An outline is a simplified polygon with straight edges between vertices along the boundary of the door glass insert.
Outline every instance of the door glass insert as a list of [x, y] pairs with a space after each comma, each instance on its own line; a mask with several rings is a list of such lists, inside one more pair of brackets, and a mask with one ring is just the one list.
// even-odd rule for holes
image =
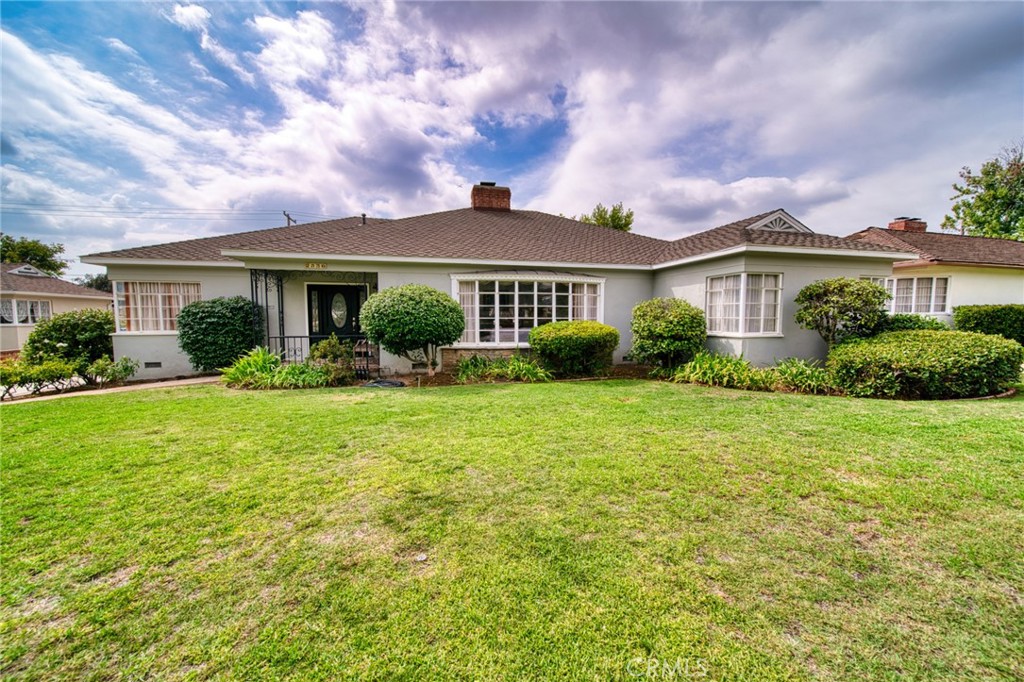
[[346, 325], [348, 313], [348, 308], [345, 295], [341, 293], [337, 293], [333, 295], [331, 303], [331, 314], [335, 327], [342, 328]]

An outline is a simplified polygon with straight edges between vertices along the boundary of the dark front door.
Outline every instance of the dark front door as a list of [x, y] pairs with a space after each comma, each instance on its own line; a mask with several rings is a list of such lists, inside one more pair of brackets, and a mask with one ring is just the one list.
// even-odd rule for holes
[[366, 296], [365, 286], [339, 285], [308, 285], [307, 295], [308, 303], [309, 332], [311, 337], [328, 336], [333, 333], [340, 338], [361, 334], [358, 322], [360, 307]]

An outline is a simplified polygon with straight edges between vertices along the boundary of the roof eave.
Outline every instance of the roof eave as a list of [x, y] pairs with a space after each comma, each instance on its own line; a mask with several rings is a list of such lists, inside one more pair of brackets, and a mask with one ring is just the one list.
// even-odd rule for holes
[[982, 262], [960, 261], [937, 259], [914, 259], [916, 260], [893, 263], [895, 268], [908, 268], [942, 266], [969, 267], [994, 268], [1024, 269], [1024, 263], [1016, 264]]
[[105, 294], [101, 296], [96, 296], [85, 294], [72, 294], [57, 292], [38, 291], [26, 290], [5, 290], [1, 293], [6, 296], [29, 296], [53, 298], [51, 297], [70, 298], [88, 300], [113, 302], [113, 294]]
[[222, 250], [222, 256], [237, 259], [285, 260], [296, 260], [326, 262], [369, 262], [392, 263], [470, 265], [513, 267], [529, 267], [548, 268], [557, 267], [624, 270], [652, 270], [651, 264], [608, 263], [565, 261], [531, 261], [500, 259], [484, 259], [366, 255], [312, 253], [304, 252], [266, 252], [242, 250]]
[[696, 262], [745, 253], [761, 253], [826, 256], [835, 257], [849, 257], [879, 259], [894, 262], [911, 258], [916, 258], [916, 254], [907, 252], [889, 252], [831, 248], [827, 249], [818, 247], [796, 247], [750, 244], [746, 244], [738, 246], [700, 254], [680, 259], [654, 264], [653, 269], [658, 270]]
[[82, 256], [80, 261], [87, 264], [103, 266], [120, 265], [158, 265], [208, 267], [227, 267], [232, 268], [245, 267], [242, 263], [235, 261], [186, 260], [182, 259], [165, 259], [118, 257], [104, 257]]

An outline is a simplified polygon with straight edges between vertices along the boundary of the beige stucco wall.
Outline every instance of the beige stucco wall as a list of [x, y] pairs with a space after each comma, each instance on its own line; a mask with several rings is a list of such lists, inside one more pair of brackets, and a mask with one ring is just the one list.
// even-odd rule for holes
[[891, 262], [877, 259], [765, 254], [754, 253], [727, 257], [656, 271], [654, 281], [654, 295], [660, 297], [676, 297], [684, 299], [703, 310], [705, 306], [706, 283], [707, 277], [744, 272], [753, 273], [779, 273], [783, 275], [780, 335], [774, 336], [717, 335], [709, 337], [707, 345], [713, 351], [742, 356], [758, 365], [770, 365], [785, 358], [794, 357], [824, 359], [826, 346], [817, 333], [798, 327], [794, 318], [796, 310], [795, 297], [804, 286], [818, 280], [839, 277], [888, 276], [892, 273]]
[[[112, 281], [185, 282], [198, 282], [201, 286], [201, 292], [203, 299], [241, 295], [248, 298], [250, 294], [250, 273], [242, 267], [216, 267], [124, 266], [108, 266], [108, 276]], [[140, 362], [140, 368], [134, 379], [155, 379], [190, 375], [195, 373], [187, 357], [177, 345], [177, 332], [118, 332], [113, 335], [114, 358], [130, 357]], [[145, 367], [146, 363], [159, 366]]]
[[1024, 268], [1009, 268], [936, 265], [932, 266], [898, 267], [894, 269], [893, 277], [949, 277], [949, 292], [946, 313], [928, 315], [951, 324], [953, 308], [963, 305], [1009, 304], [1024, 304]]
[[[52, 315], [73, 311], [92, 308], [106, 310], [112, 310], [112, 299], [108, 300], [96, 298], [76, 298], [40, 293], [31, 293], [5, 292], [0, 295], [0, 299], [37, 300], [50, 300]], [[33, 324], [14, 324], [12, 325], [0, 325], [0, 351], [7, 352], [20, 350], [36, 326]]]

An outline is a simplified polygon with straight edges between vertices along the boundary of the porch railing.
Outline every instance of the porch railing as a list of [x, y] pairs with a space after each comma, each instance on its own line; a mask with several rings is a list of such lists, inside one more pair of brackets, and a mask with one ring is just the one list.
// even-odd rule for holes
[[[305, 336], [270, 336], [267, 340], [269, 349], [280, 356], [285, 363], [299, 363], [305, 361], [309, 354], [311, 346], [330, 337], [327, 335], [307, 335]], [[379, 377], [380, 369], [380, 352], [379, 345], [369, 343], [364, 335], [337, 335], [342, 342], [349, 341], [353, 344], [355, 369], [357, 378], [364, 379]]]

